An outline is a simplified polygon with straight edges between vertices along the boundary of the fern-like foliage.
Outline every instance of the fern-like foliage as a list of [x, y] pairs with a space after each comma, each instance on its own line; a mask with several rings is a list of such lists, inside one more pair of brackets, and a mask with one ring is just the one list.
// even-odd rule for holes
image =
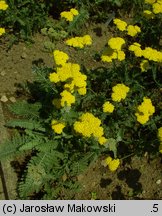
[[[48, 152], [42, 152], [37, 154], [36, 156], [32, 157], [31, 161], [28, 164], [26, 172], [23, 177], [21, 182], [19, 184], [19, 194], [21, 199], [26, 199], [34, 193], [40, 191], [43, 186], [47, 184], [50, 184], [50, 182], [55, 180], [61, 176], [59, 175], [63, 172], [59, 173], [59, 170], [61, 170], [61, 165], [60, 161], [63, 156], [59, 152], [55, 151], [51, 151], [50, 153]], [[55, 173], [55, 175], [52, 175], [52, 169]]]
[[9, 110], [13, 113], [17, 115], [32, 119], [38, 119], [39, 117], [39, 110], [40, 110], [42, 106], [41, 103], [37, 102], [38, 103], [31, 104], [26, 101], [19, 101], [15, 103], [13, 103], [13, 104], [9, 106]]
[[14, 155], [16, 155], [20, 153], [19, 148], [25, 144], [31, 141], [31, 138], [27, 136], [23, 135], [24, 136], [21, 136], [17, 133], [10, 141], [9, 139], [7, 140], [3, 143], [1, 143], [0, 160], [5, 159]]
[[6, 123], [6, 126], [15, 128], [19, 127], [20, 128], [34, 130], [38, 131], [45, 132], [45, 128], [43, 127], [42, 126], [40, 122], [39, 121], [24, 119], [14, 119], [16, 120], [11, 120]]

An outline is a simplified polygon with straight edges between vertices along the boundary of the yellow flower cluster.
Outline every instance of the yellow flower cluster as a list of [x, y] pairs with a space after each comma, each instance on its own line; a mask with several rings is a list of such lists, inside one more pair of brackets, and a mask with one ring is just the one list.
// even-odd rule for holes
[[140, 26], [139, 28], [137, 25], [133, 26], [134, 25], [129, 25], [127, 28], [127, 34], [133, 37], [137, 35], [137, 34], [141, 32]]
[[0, 28], [0, 36], [5, 33], [5, 28]]
[[123, 61], [125, 58], [125, 54], [121, 49], [124, 44], [125, 44], [125, 40], [123, 38], [119, 37], [115, 37], [110, 39], [109, 38], [108, 45], [109, 47], [105, 50], [101, 57], [101, 60], [105, 62], [112, 62], [113, 59], [118, 59], [119, 61]]
[[113, 20], [114, 24], [116, 24], [117, 28], [121, 31], [127, 31], [127, 34], [133, 37], [137, 35], [137, 34], [141, 32], [140, 26], [139, 28], [137, 25], [133, 26], [134, 25], [129, 25], [124, 21], [120, 20], [122, 19], [117, 19], [117, 18]]
[[7, 3], [4, 1], [0, 1], [0, 10], [6, 10], [8, 7]]
[[105, 112], [112, 113], [114, 110], [114, 105], [108, 101], [104, 103], [103, 106], [103, 112], [104, 112], [107, 113]]
[[[4, 1], [0, 1], [0, 10], [6, 10], [8, 7], [7, 3]], [[0, 26], [0, 36], [4, 34], [5, 32], [5, 28], [1, 28]]]
[[116, 24], [117, 28], [121, 31], [125, 31], [127, 26], [127, 23], [126, 22], [116, 18], [114, 19], [113, 20], [114, 24]]
[[56, 49], [53, 53], [54, 55], [54, 59], [55, 61], [58, 66], [56, 69], [56, 72], [50, 73], [49, 77], [50, 81], [55, 83], [62, 82], [66, 82], [64, 85], [64, 91], [60, 94], [62, 98], [61, 98], [59, 102], [59, 99], [55, 99], [55, 101], [53, 101], [53, 104], [56, 105], [57, 108], [61, 106], [64, 107], [65, 105], [70, 106], [75, 103], [75, 96], [71, 94], [76, 90], [77, 90], [78, 94], [83, 95], [87, 94], [86, 93], [86, 88], [87, 82], [86, 84], [87, 76], [81, 73], [80, 70], [80, 66], [77, 64], [71, 63], [66, 61], [69, 59], [69, 56], [65, 53], [61, 51], [57, 50]]
[[154, 14], [157, 14], [162, 13], [162, 0], [145, 0], [145, 3], [153, 5], [152, 6], [152, 10]]
[[162, 52], [158, 51], [157, 50], [150, 47], [146, 47], [142, 52], [143, 57], [144, 57], [149, 60], [151, 60], [157, 62], [162, 62]]
[[126, 98], [128, 91], [129, 93], [130, 88], [123, 84], [118, 84], [112, 88], [113, 93], [112, 93], [111, 97], [113, 101], [118, 102], [122, 101], [121, 100]]
[[60, 122], [56, 120], [52, 120], [51, 124], [52, 128], [53, 129], [55, 133], [60, 134], [62, 133], [63, 129], [65, 126], [65, 124]]
[[120, 163], [120, 160], [118, 159], [112, 159], [112, 157], [108, 156], [105, 160], [104, 162], [106, 166], [108, 166], [109, 169], [111, 169], [109, 170], [113, 172], [117, 170], [116, 169], [119, 167]]
[[62, 66], [68, 61], [69, 57], [67, 54], [61, 51], [57, 50], [56, 49], [53, 53], [55, 63], [57, 64], [55, 65], [61, 65]]
[[158, 137], [160, 141], [159, 152], [162, 153], [162, 128], [161, 126], [158, 130]]
[[133, 42], [133, 44], [129, 46], [129, 51], [135, 52], [134, 53], [136, 57], [141, 57], [143, 56], [146, 59], [150, 60], [151, 62], [151, 60], [156, 62], [160, 62], [161, 64], [162, 60], [162, 52], [158, 51], [157, 50], [150, 47], [146, 47], [146, 48], [142, 50], [141, 47], [141, 45], [140, 44], [135, 42], [134, 44]]
[[67, 19], [65, 20], [70, 22], [73, 21], [74, 17], [78, 15], [79, 14], [78, 10], [75, 9], [75, 8], [71, 8], [73, 9], [70, 9], [70, 11], [64, 11], [60, 13], [62, 14], [60, 14], [62, 18], [63, 18]]
[[77, 133], [81, 134], [85, 137], [89, 137], [93, 136], [98, 139], [98, 140], [100, 144], [104, 144], [107, 140], [103, 135], [104, 135], [103, 128], [99, 125], [101, 124], [101, 120], [96, 117], [92, 114], [87, 112], [87, 113], [82, 114], [82, 115], [79, 120], [74, 123], [74, 129]]
[[137, 121], [142, 124], [144, 124], [148, 121], [150, 116], [154, 114], [155, 110], [155, 108], [152, 104], [151, 99], [144, 97], [143, 100], [142, 104], [137, 107], [138, 112], [135, 113], [136, 117], [137, 117]]
[[84, 46], [89, 45], [93, 44], [92, 43], [92, 39], [90, 35], [86, 35], [82, 37], [74, 37], [65, 41], [66, 44], [70, 46], [80, 48], [84, 48]]
[[141, 45], [139, 43], [135, 42], [131, 45], [130, 45], [128, 49], [130, 49], [128, 50], [134, 52], [135, 56], [137, 57], [141, 57], [142, 56], [142, 52]]

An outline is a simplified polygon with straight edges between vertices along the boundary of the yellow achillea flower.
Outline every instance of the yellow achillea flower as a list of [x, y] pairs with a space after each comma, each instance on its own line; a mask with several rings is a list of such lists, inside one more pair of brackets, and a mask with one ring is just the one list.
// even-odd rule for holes
[[120, 102], [121, 100], [126, 98], [128, 91], [129, 93], [130, 88], [123, 84], [118, 84], [112, 88], [112, 90], [113, 92], [111, 96], [113, 101]]
[[0, 10], [6, 10], [8, 8], [8, 4], [4, 1], [0, 1]]
[[142, 60], [142, 62], [140, 64], [141, 72], [144, 72], [148, 70], [149, 68], [149, 61], [147, 60]]
[[152, 5], [152, 9], [155, 14], [162, 13], [162, 1], [158, 0], [160, 1], [158, 1]]
[[120, 163], [120, 160], [118, 159], [113, 159], [109, 156], [105, 159], [104, 163], [105, 161], [105, 165], [107, 165], [109, 167], [110, 171], [115, 172], [113, 171], [117, 171], [115, 170], [119, 167]]
[[133, 51], [136, 57], [141, 57], [143, 53], [141, 47], [141, 45], [139, 43], [135, 42], [133, 44], [129, 46], [129, 51]]
[[115, 37], [110, 39], [109, 38], [108, 45], [109, 45], [111, 49], [119, 51], [119, 49], [120, 51], [122, 47], [125, 43], [125, 40], [123, 38], [119, 37]]
[[64, 107], [65, 105], [70, 106], [71, 106], [71, 104], [75, 103], [75, 96], [74, 96], [69, 92], [66, 90], [64, 90], [60, 95], [62, 96], [61, 101], [61, 106]]
[[0, 36], [5, 33], [5, 28], [0, 28]]
[[70, 12], [75, 16], [77, 16], [79, 14], [78, 10], [74, 9], [76, 8], [71, 8], [73, 9], [70, 9]]
[[126, 30], [127, 24], [126, 22], [116, 18], [116, 19], [113, 20], [114, 24], [116, 24], [117, 28], [121, 31], [122, 31]]
[[60, 81], [59, 77], [57, 73], [53, 72], [54, 73], [50, 73], [49, 76], [49, 80], [52, 82], [56, 83]]
[[151, 60], [157, 62], [162, 62], [162, 52], [158, 51], [157, 50], [150, 47], [146, 47], [142, 52], [143, 57], [149, 60]]
[[149, 10], [144, 10], [143, 13], [146, 18], [150, 19], [154, 19], [155, 17], [155, 15]]
[[60, 14], [62, 18], [63, 18], [67, 19], [65, 20], [70, 22], [73, 21], [74, 17], [78, 15], [79, 14], [78, 10], [75, 9], [75, 8], [71, 8], [73, 9], [70, 9], [70, 11], [64, 11], [60, 13], [62, 14]]
[[139, 28], [137, 25], [133, 26], [134, 25], [129, 25], [127, 28], [127, 34], [133, 37], [137, 35], [137, 34], [141, 32], [140, 26]]
[[92, 43], [92, 39], [90, 35], [86, 35], [82, 37], [76, 37], [66, 40], [65, 43], [70, 46], [81, 48], [84, 48], [85, 45], [91, 45]]
[[118, 50], [117, 53], [117, 58], [119, 61], [123, 61], [125, 59], [125, 55], [124, 51]]
[[103, 112], [105, 112], [112, 113], [114, 110], [114, 105], [107, 101], [107, 103], [106, 101], [103, 105]]
[[100, 140], [99, 140], [102, 145], [104, 141], [106, 141], [103, 137], [104, 131], [103, 133], [103, 128], [100, 126], [101, 122], [101, 120], [96, 117], [92, 114], [87, 112], [87, 113], [82, 114], [82, 115], [79, 120], [74, 123], [74, 130], [78, 133], [82, 134], [85, 137], [89, 137], [93, 136], [98, 139], [100, 138]]
[[56, 120], [52, 120], [51, 126], [52, 124], [52, 129], [53, 129], [55, 133], [60, 134], [62, 133], [63, 129], [65, 126], [65, 124], [60, 122]]
[[144, 96], [143, 101], [137, 108], [138, 111], [135, 114], [137, 118], [137, 121], [142, 124], [144, 124], [148, 121], [150, 116], [154, 114], [155, 110], [155, 108], [152, 104], [151, 99], [145, 97]]
[[99, 144], [104, 145], [107, 141], [108, 140], [104, 137], [102, 136], [98, 138], [98, 140]]
[[69, 56], [65, 53], [62, 51], [56, 50], [53, 52], [54, 58], [56, 65], [64, 65], [67, 61], [69, 58]]
[[85, 95], [87, 91], [88, 90], [84, 87], [83, 87], [81, 88], [80, 88], [77, 90], [80, 96], [81, 95]]

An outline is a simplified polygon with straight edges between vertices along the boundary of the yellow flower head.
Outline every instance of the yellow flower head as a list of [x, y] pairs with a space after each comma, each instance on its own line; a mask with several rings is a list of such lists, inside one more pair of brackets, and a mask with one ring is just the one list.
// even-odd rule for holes
[[56, 120], [52, 120], [51, 126], [52, 124], [52, 129], [53, 129], [55, 133], [60, 134], [62, 133], [63, 129], [65, 126], [65, 124], [64, 123], [60, 123], [60, 122]]
[[123, 61], [125, 58], [125, 53], [123, 51], [119, 50], [117, 52], [117, 58], [119, 61]]
[[121, 31], [122, 31], [126, 30], [127, 24], [126, 22], [116, 18], [116, 19], [113, 20], [114, 24], [116, 24], [117, 28]]
[[82, 37], [76, 37], [66, 40], [65, 42], [67, 45], [79, 48], [84, 48], [84, 46], [89, 45], [93, 44], [92, 43], [92, 39], [90, 35], [86, 35]]
[[149, 119], [150, 116], [154, 114], [155, 110], [155, 108], [152, 104], [151, 100], [148, 98], [144, 97], [143, 100], [143, 101], [137, 108], [138, 112], [135, 113], [136, 117], [137, 117], [137, 121], [141, 123], [141, 124], [145, 124]]
[[104, 137], [102, 136], [98, 138], [98, 140], [99, 144], [104, 145], [107, 141], [108, 140]]
[[74, 17], [72, 13], [68, 11], [65, 11], [61, 12], [60, 16], [61, 14], [61, 18], [65, 18], [67, 22], [68, 21], [70, 22], [73, 21], [73, 17]]
[[[93, 136], [98, 139], [103, 136], [103, 128], [99, 125], [101, 124], [101, 120], [94, 116], [93, 114], [89, 113], [83, 113], [78, 122], [77, 120], [74, 124], [74, 130], [79, 133], [83, 135], [85, 137], [89, 137]], [[101, 142], [104, 140], [100, 140]]]
[[135, 52], [134, 53], [136, 57], [141, 57], [143, 54], [143, 50], [142, 52], [141, 45], [138, 43], [137, 42], [133, 43], [133, 44], [129, 46], [129, 51]]
[[105, 160], [105, 164], [109, 167], [110, 171], [114, 172], [112, 171], [114, 171], [119, 167], [120, 161], [119, 159], [112, 159], [109, 155]]
[[123, 38], [119, 37], [116, 37], [109, 39], [108, 44], [110, 47], [111, 48], [114, 50], [118, 50], [117, 51], [121, 50], [122, 46], [125, 44], [125, 40]]
[[0, 1], [0, 10], [6, 10], [8, 7], [7, 3], [4, 1]]
[[162, 13], [162, 1], [159, 1], [157, 2], [152, 5], [153, 11], [155, 14]]
[[80, 88], [77, 89], [79, 90], [77, 90], [79, 95], [85, 95], [87, 93], [87, 89], [84, 87]]
[[61, 65], [61, 66], [65, 64], [69, 58], [69, 56], [65, 53], [62, 51], [56, 50], [53, 52], [54, 58], [56, 65]]
[[65, 18], [67, 22], [68, 21], [70, 22], [73, 21], [74, 17], [78, 15], [79, 14], [78, 10], [75, 9], [75, 8], [71, 8], [73, 9], [70, 9], [70, 11], [65, 11], [61, 12], [60, 16], [61, 14], [61, 18]]
[[138, 25], [132, 26], [134, 25], [128, 25], [127, 30], [127, 34], [133, 37], [136, 36], [140, 31], [141, 33], [140, 27], [136, 26]]
[[121, 100], [126, 98], [127, 94], [129, 91], [130, 90], [129, 87], [125, 86], [127, 85], [122, 84], [118, 84], [112, 88], [113, 93], [112, 94], [111, 96], [113, 101], [120, 102]]
[[75, 16], [77, 16], [79, 14], [78, 10], [74, 9], [76, 8], [71, 8], [73, 9], [70, 9], [70, 12]]
[[5, 33], [5, 28], [0, 28], [0, 36]]
[[64, 90], [60, 95], [62, 96], [61, 101], [61, 106], [64, 107], [65, 105], [70, 106], [72, 106], [70, 105], [75, 103], [75, 96], [74, 96], [69, 92], [66, 90]]
[[60, 81], [59, 77], [57, 73], [53, 72], [54, 73], [50, 73], [49, 77], [50, 81], [56, 83]]
[[112, 113], [114, 110], [114, 105], [109, 102], [105, 102], [103, 105], [103, 112], [105, 112]]

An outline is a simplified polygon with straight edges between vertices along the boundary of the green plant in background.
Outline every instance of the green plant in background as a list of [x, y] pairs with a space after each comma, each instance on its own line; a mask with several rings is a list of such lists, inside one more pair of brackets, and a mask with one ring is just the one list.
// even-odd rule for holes
[[13, 33], [16, 37], [24, 39], [30, 39], [32, 35], [45, 25], [46, 21], [47, 21], [48, 17], [49, 6], [43, 1], [27, 0], [9, 0], [7, 1], [6, 1], [8, 5], [8, 9], [5, 14], [1, 13], [0, 12], [1, 23], [6, 26], [8, 34], [9, 33]]

